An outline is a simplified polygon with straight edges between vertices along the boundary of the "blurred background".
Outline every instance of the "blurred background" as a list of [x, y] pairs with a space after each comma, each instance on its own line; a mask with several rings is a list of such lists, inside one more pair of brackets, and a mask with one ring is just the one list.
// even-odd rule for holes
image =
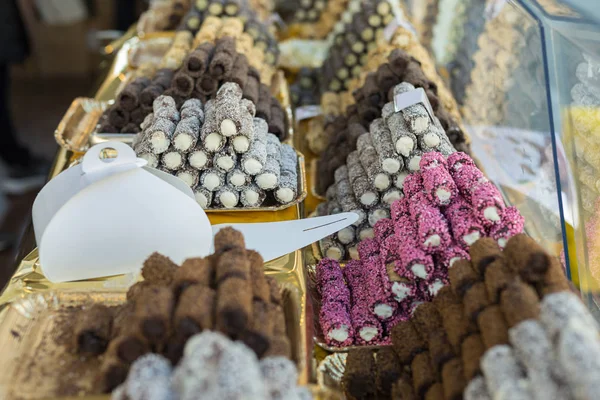
[[105, 46], [118, 37], [132, 25], [147, 6], [147, 2], [142, 0], [0, 0], [0, 288], [14, 271], [18, 243], [30, 220], [31, 206], [37, 193], [43, 184], [57, 147], [54, 137], [54, 131], [73, 99], [79, 96], [92, 96], [110, 62], [105, 53]]

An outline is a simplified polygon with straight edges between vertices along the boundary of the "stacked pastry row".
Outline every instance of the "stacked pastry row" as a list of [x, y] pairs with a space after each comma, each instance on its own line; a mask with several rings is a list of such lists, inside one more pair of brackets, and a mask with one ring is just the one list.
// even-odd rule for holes
[[272, 132], [278, 134], [284, 141], [287, 136], [284, 112], [279, 102], [271, 96], [269, 87], [261, 82], [261, 73], [255, 68], [251, 66], [245, 54], [236, 51], [237, 40], [229, 36], [224, 36], [216, 40], [214, 45], [210, 42], [204, 42], [184, 58], [179, 69], [175, 71], [169, 68], [158, 69], [152, 80], [143, 77], [135, 79], [118, 94], [115, 104], [107, 109], [101, 118], [97, 130], [104, 133], [135, 133], [139, 131], [139, 125], [152, 110], [153, 101], [159, 96], [165, 94], [174, 98], [180, 106], [186, 99], [195, 98], [205, 101], [214, 96], [221, 84], [228, 82], [235, 82], [241, 86], [244, 91], [244, 97], [254, 103], [271, 126]]
[[165, 355], [175, 365], [182, 357], [185, 344], [192, 335], [207, 330], [216, 330], [233, 339], [242, 341], [254, 351], [258, 357], [277, 356], [291, 357], [291, 346], [287, 334], [280, 290], [275, 280], [265, 275], [262, 257], [256, 252], [245, 249], [243, 235], [228, 227], [215, 235], [215, 253], [207, 258], [187, 259], [181, 267], [156, 252], [145, 262], [142, 272], [144, 280], [131, 287], [127, 294], [127, 302], [115, 308], [95, 305], [78, 313], [74, 329], [73, 346], [78, 353], [92, 355], [103, 355], [98, 380], [100, 391], [111, 391], [125, 380], [131, 364], [141, 356], [152, 351]]
[[[409, 320], [401, 322], [392, 330], [394, 355], [388, 348], [377, 351], [377, 365], [365, 350], [350, 350], [343, 382], [352, 398], [367, 399], [379, 390], [379, 398], [410, 399], [492, 399], [554, 399], [587, 398], [599, 371], [591, 361], [595, 355], [584, 355], [577, 351], [566, 351], [565, 343], [580, 349], [590, 346], [594, 354], [599, 345], [598, 326], [577, 296], [571, 293], [560, 263], [541, 249], [537, 243], [523, 234], [510, 239], [503, 253], [491, 239], [480, 239], [470, 249], [471, 262], [460, 260], [450, 270], [450, 285], [442, 288], [432, 302], [419, 305]], [[374, 376], [386, 377], [387, 385], [376, 385], [381, 379]], [[585, 364], [591, 367], [586, 373], [581, 370]], [[375, 370], [365, 366], [378, 365]], [[356, 382], [368, 382], [365, 387]], [[390, 381], [395, 383], [390, 392]], [[379, 365], [380, 354], [383, 362]]]
[[293, 84], [290, 87], [290, 95], [294, 107], [298, 107], [319, 104], [320, 95], [319, 90], [319, 84], [318, 69], [305, 68], [301, 68], [298, 73]]
[[112, 400], [146, 400], [150, 399], [173, 400], [196, 398], [211, 400], [235, 398], [249, 398], [259, 400], [279, 400], [284, 393], [286, 399], [295, 400], [313, 399], [311, 393], [305, 388], [297, 387], [298, 372], [293, 362], [283, 357], [267, 357], [259, 360], [253, 351], [241, 342], [232, 340], [217, 332], [205, 331], [190, 338], [186, 344], [183, 357], [178, 365], [173, 367], [169, 360], [157, 354], [148, 354], [141, 357], [132, 364], [126, 381], [112, 392]]
[[[447, 114], [436, 92], [437, 86], [425, 77], [417, 62], [406, 53], [400, 50], [396, 50], [389, 55], [389, 63], [382, 64], [376, 73], [368, 74], [366, 83], [361, 89], [354, 92], [357, 102], [347, 108], [346, 112], [326, 123], [323, 132], [317, 131], [312, 135], [308, 135], [307, 139], [311, 149], [321, 155], [317, 165], [318, 171], [316, 189], [318, 193], [324, 194], [329, 186], [333, 183], [335, 170], [343, 164], [348, 154], [356, 149], [356, 133], [366, 130], [375, 119], [380, 117], [383, 109], [394, 101], [394, 87], [403, 82], [424, 89], [435, 116], [448, 137], [454, 148], [460, 151], [469, 150], [464, 133], [455, 120]], [[330, 101], [335, 104], [337, 98], [324, 95], [321, 102]], [[327, 107], [323, 107], [327, 115]], [[325, 142], [327, 147], [322, 149]]]
[[[404, 183], [405, 197], [393, 203], [391, 209], [392, 218], [381, 218], [375, 223], [371, 233], [374, 238], [360, 238], [352, 251], [355, 260], [349, 262], [344, 270], [344, 277], [319, 279], [319, 270], [340, 268], [330, 257], [317, 266], [317, 282], [322, 298], [320, 322], [324, 337], [328, 344], [334, 346], [369, 343], [389, 336], [385, 333], [400, 320], [407, 320], [416, 304], [430, 300], [448, 280], [448, 272], [459, 259], [468, 258], [469, 247], [482, 237], [490, 237], [497, 246], [504, 247], [509, 238], [523, 231], [523, 219], [515, 207], [505, 208], [497, 189], [488, 182], [465, 153], [455, 153], [448, 158], [448, 165], [440, 153], [430, 152], [424, 154], [421, 160], [421, 172], [409, 174]], [[339, 241], [347, 236], [352, 237], [352, 226], [336, 234]], [[379, 337], [368, 340], [361, 332], [365, 329], [377, 332]], [[338, 255], [334, 244], [324, 252], [329, 257]], [[347, 285], [351, 288], [347, 293], [341, 290]], [[355, 269], [360, 279], [354, 279]], [[365, 325], [367, 314], [371, 319]], [[355, 321], [361, 321], [359, 327]]]
[[391, 4], [386, 0], [378, 0], [371, 3], [360, 3], [357, 11], [353, 14], [350, 22], [345, 24], [342, 32], [334, 33], [334, 42], [321, 69], [323, 89], [336, 93], [342, 92], [348, 89], [350, 80], [354, 77], [358, 77], [367, 61], [369, 52], [377, 47], [377, 38], [382, 35], [383, 29], [393, 20], [394, 16]]
[[179, 110], [171, 97], [161, 96], [154, 101], [154, 112], [148, 115], [142, 125], [142, 132], [135, 137], [133, 147], [138, 156], [147, 160], [150, 167], [161, 169], [180, 178], [193, 189], [198, 203], [204, 208], [258, 207], [272, 203], [287, 204], [298, 198], [298, 157], [292, 147], [281, 143], [277, 137], [269, 132], [269, 126], [260, 115], [251, 101], [242, 98], [242, 89], [236, 83], [226, 83], [219, 90], [215, 99], [208, 101], [204, 107], [198, 98], [187, 100]]

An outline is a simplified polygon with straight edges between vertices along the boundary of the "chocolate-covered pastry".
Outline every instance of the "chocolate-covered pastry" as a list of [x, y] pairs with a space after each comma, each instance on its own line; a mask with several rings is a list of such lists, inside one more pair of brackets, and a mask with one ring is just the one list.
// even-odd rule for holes
[[252, 318], [247, 329], [241, 336], [241, 340], [256, 353], [259, 358], [263, 356], [270, 346], [273, 332], [274, 322], [269, 311], [269, 308], [274, 306], [263, 302], [255, 300], [252, 307], [253, 311]]
[[252, 283], [253, 301], [260, 301], [266, 304], [270, 302], [270, 286], [264, 274], [264, 261], [261, 255], [257, 252], [253, 250], [246, 250], [247, 258], [250, 264], [250, 274]]
[[462, 346], [462, 359], [464, 372], [466, 380], [470, 380], [480, 373], [480, 360], [486, 350], [480, 334], [473, 334], [464, 339]]
[[188, 98], [194, 90], [195, 86], [195, 82], [194, 78], [187, 74], [183, 72], [178, 72], [174, 77], [172, 83], [172, 88], [175, 94], [179, 96]]
[[505, 265], [504, 258], [499, 258], [487, 266], [485, 273], [485, 282], [488, 294], [488, 296], [493, 303], [498, 303], [500, 299], [500, 295], [505, 288], [515, 279], [515, 275], [513, 271]]
[[88, 308], [84, 308], [77, 314], [77, 321], [74, 328], [75, 347], [79, 353], [85, 354], [96, 355], [102, 354], [105, 351], [110, 339], [113, 314], [111, 309], [101, 304], [95, 304]]
[[448, 361], [455, 357], [455, 353], [454, 353], [446, 335], [441, 329], [440, 331], [434, 332], [429, 335], [427, 340], [431, 359], [432, 365], [437, 374], [440, 372]]
[[452, 288], [457, 295], [462, 297], [469, 288], [480, 280], [478, 273], [474, 270], [470, 261], [465, 259], [461, 259], [454, 264], [452, 268], [449, 269], [449, 277]]
[[237, 83], [243, 90], [248, 79], [248, 75], [249, 65], [248, 60], [246, 56], [242, 54], [238, 54], [235, 59], [233, 67], [230, 74], [228, 78], [231, 82]]
[[171, 317], [175, 302], [174, 295], [169, 287], [155, 286], [147, 289], [142, 292], [137, 299], [136, 303], [135, 314], [140, 332], [152, 345], [163, 345], [171, 332]]
[[393, 384], [402, 376], [403, 372], [402, 366], [399, 362], [398, 357], [392, 347], [383, 347], [377, 351], [376, 360], [376, 383], [379, 396], [390, 397]]
[[191, 285], [201, 284], [205, 286], [211, 286], [214, 279], [214, 266], [211, 262], [211, 258], [207, 257], [208, 258], [193, 258], [185, 260], [181, 267], [176, 270], [173, 277], [173, 290], [177, 296], [187, 287]]
[[214, 324], [213, 312], [215, 304], [215, 291], [207, 286], [201, 284], [197, 284], [187, 287], [181, 294], [174, 315], [173, 320], [174, 328], [178, 335], [185, 337], [189, 337], [204, 330], [209, 330], [213, 328]]
[[392, 390], [392, 399], [411, 400], [417, 400], [419, 397], [416, 396], [413, 388], [410, 375], [406, 374], [401, 378], [393, 385]]
[[425, 395], [424, 400], [436, 400], [444, 398], [444, 391], [442, 383], [438, 382], [436, 382], [428, 389]]
[[482, 340], [487, 350], [494, 346], [508, 343], [508, 327], [505, 320], [500, 306], [492, 305], [480, 312], [477, 318], [477, 322], [481, 332]]
[[113, 105], [108, 111], [108, 122], [117, 129], [119, 130], [127, 124], [130, 120], [130, 116], [129, 112], [123, 109], [117, 105]]
[[105, 357], [101, 365], [97, 381], [98, 381], [99, 390], [103, 393], [109, 393], [119, 385], [124, 382], [127, 377], [129, 366], [125, 363], [115, 357]]
[[111, 340], [105, 355], [105, 357], [112, 358], [116, 358], [127, 364], [134, 362], [138, 358], [149, 351], [150, 351], [150, 346], [147, 340], [142, 335], [138, 328], [137, 324], [134, 323], [135, 319], [135, 314], [126, 315], [131, 319], [120, 321], [120, 328], [117, 335]]
[[464, 304], [465, 315], [472, 320], [475, 320], [480, 312], [485, 308], [491, 304], [487, 294], [486, 285], [482, 282], [478, 282], [473, 285], [465, 292], [463, 300]]
[[443, 326], [441, 317], [433, 303], [423, 303], [415, 309], [412, 320], [415, 327], [420, 336], [427, 341], [429, 336], [435, 332], [439, 332], [443, 331]]
[[214, 50], [214, 45], [208, 42], [204, 42], [188, 55], [183, 68], [188, 75], [194, 78], [198, 78], [202, 76], [207, 69], [210, 62], [211, 57]]
[[156, 252], [145, 260], [142, 270], [142, 275], [145, 281], [152, 284], [160, 284], [169, 285], [171, 282], [175, 273], [179, 267], [172, 260]]
[[464, 376], [462, 362], [460, 358], [456, 357], [448, 361], [444, 366], [441, 373], [444, 392], [444, 398], [450, 400], [458, 400], [462, 399], [464, 388], [466, 387], [467, 383]]
[[247, 257], [245, 248], [241, 247], [237, 247], [226, 250], [221, 249], [219, 253], [220, 255], [217, 265], [216, 272], [216, 281], [217, 285], [229, 278], [234, 277], [246, 280], [250, 279], [250, 263]]
[[357, 399], [363, 399], [375, 397], [377, 392], [376, 383], [376, 368], [373, 353], [370, 349], [363, 349], [357, 348], [349, 351], [346, 363], [346, 368], [342, 380], [342, 384], [350, 396]]
[[250, 66], [248, 69], [248, 74], [245, 85], [243, 88], [243, 97], [253, 102], [255, 105], [258, 104], [259, 99], [260, 83], [260, 74], [254, 67]]
[[145, 77], [137, 78], [130, 83], [126, 85], [117, 97], [116, 104], [123, 110], [131, 112], [139, 107], [140, 101], [140, 96], [142, 91], [151, 83], [149, 79]]
[[411, 364], [413, 379], [413, 388], [415, 393], [419, 398], [423, 398], [428, 389], [435, 383], [437, 379], [435, 375], [434, 370], [431, 364], [429, 352], [426, 351], [417, 355], [416, 355]]
[[502, 256], [501, 251], [496, 241], [491, 238], [481, 238], [470, 247], [469, 251], [473, 268], [478, 272], [482, 278], [488, 265], [489, 265], [498, 258]]
[[265, 278], [266, 279], [270, 289], [270, 299], [271, 303], [278, 305], [282, 305], [282, 297], [281, 290], [278, 283], [276, 279], [271, 276], [266, 275]]
[[501, 298], [501, 304], [508, 326], [512, 327], [527, 319], [538, 319], [540, 312], [540, 303], [537, 293], [533, 287], [524, 283], [519, 280], [513, 280], [502, 293]]
[[242, 233], [230, 227], [222, 228], [215, 236], [214, 241], [215, 254], [220, 254], [230, 249], [236, 248], [245, 249], [245, 243], [244, 238]]
[[477, 329], [469, 320], [464, 313], [464, 309], [460, 298], [454, 292], [450, 286], [444, 286], [438, 293], [433, 302], [442, 317], [443, 326], [449, 340], [456, 354], [460, 354], [462, 341], [471, 333]]
[[427, 350], [427, 346], [425, 342], [418, 333], [414, 325], [411, 321], [405, 321], [398, 323], [392, 330], [391, 336], [394, 350], [395, 350], [402, 364], [407, 365], [411, 363], [416, 355], [421, 353]]
[[235, 40], [230, 37], [224, 37], [216, 41], [215, 46], [214, 54], [210, 62], [208, 70], [210, 76], [215, 80], [220, 80], [229, 75], [233, 67], [236, 57], [235, 44]]
[[256, 104], [256, 117], [264, 119], [265, 121], [269, 121], [271, 117], [271, 99], [270, 88], [264, 84], [260, 84], [259, 89], [259, 95], [258, 102], [254, 104]]
[[216, 323], [216, 329], [234, 338], [244, 332], [249, 322], [252, 315], [252, 289], [249, 285], [247, 280], [236, 277], [230, 277], [219, 284], [217, 292]]

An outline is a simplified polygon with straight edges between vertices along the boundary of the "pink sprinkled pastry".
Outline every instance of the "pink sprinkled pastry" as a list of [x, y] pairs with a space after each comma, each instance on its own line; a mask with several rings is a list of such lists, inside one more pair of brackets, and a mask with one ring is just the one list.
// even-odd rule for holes
[[474, 215], [472, 207], [462, 196], [457, 196], [452, 203], [446, 208], [444, 213], [449, 223], [454, 240], [461, 246], [467, 248], [477, 241], [480, 238], [485, 236], [485, 230], [483, 226]]
[[425, 193], [420, 193], [413, 196], [410, 206], [411, 216], [414, 221], [416, 221], [418, 242], [422, 249], [431, 254], [439, 253], [444, 248], [450, 244], [451, 238], [447, 222], [440, 210], [429, 201]]
[[363, 282], [365, 284], [367, 305], [372, 313], [379, 319], [383, 321], [392, 317], [397, 308], [397, 304], [392, 298], [391, 293], [387, 290], [389, 286], [384, 279], [388, 280], [385, 266], [381, 261], [380, 257], [375, 256], [363, 261], [364, 268], [368, 271]]
[[453, 171], [457, 171], [464, 166], [470, 166], [474, 167], [476, 166], [474, 162], [470, 156], [463, 152], [456, 152], [449, 155], [447, 159], [447, 165], [449, 170]]
[[351, 310], [351, 317], [355, 334], [355, 343], [358, 344], [367, 345], [376, 343], [381, 339], [383, 332], [383, 328], [380, 322], [374, 314], [369, 310], [368, 305], [361, 301], [357, 302], [355, 301]]
[[453, 179], [458, 189], [463, 196], [469, 201], [471, 200], [471, 195], [474, 190], [480, 185], [488, 182], [487, 178], [483, 174], [476, 166], [465, 165], [457, 171], [450, 170]]
[[444, 206], [449, 204], [457, 194], [457, 188], [455, 183], [447, 169], [442, 164], [422, 171], [423, 182], [425, 191], [428, 195], [429, 199], [435, 204], [439, 206]]
[[497, 241], [500, 247], [504, 248], [509, 238], [515, 235], [523, 232], [524, 226], [524, 219], [516, 207], [509, 207], [503, 210], [502, 217], [500, 223], [491, 228], [490, 235], [493, 239]]
[[496, 224], [500, 223], [505, 205], [502, 197], [496, 186], [489, 182], [487, 182], [478, 186], [473, 192], [471, 198], [471, 202], [474, 209], [474, 215], [484, 227], [489, 228]]
[[468, 252], [458, 245], [452, 243], [452, 245], [444, 249], [441, 253], [437, 255], [436, 264], [441, 266], [446, 270], [450, 269], [454, 264], [457, 261], [461, 259], [470, 259]]
[[421, 158], [420, 163], [420, 170], [424, 172], [429, 169], [440, 167], [447, 168], [447, 163], [446, 159], [442, 154], [438, 152], [433, 151], [431, 152], [425, 152]]
[[391, 218], [385, 218], [378, 221], [373, 228], [375, 237], [379, 243], [383, 243], [386, 238], [394, 234], [394, 224]]
[[319, 322], [325, 338], [325, 340], [328, 345], [341, 347], [351, 345], [354, 341], [354, 337], [355, 333], [348, 307], [342, 303], [334, 302], [322, 303], [319, 315]]
[[418, 173], [413, 173], [407, 176], [404, 182], [403, 190], [407, 201], [412, 197], [417, 194], [423, 192], [424, 189], [422, 175]]
[[390, 211], [391, 218], [394, 223], [403, 215], [409, 215], [409, 201], [407, 197], [405, 197], [392, 203]]
[[360, 259], [365, 260], [371, 257], [378, 255], [380, 252], [380, 246], [378, 241], [374, 238], [368, 238], [361, 241], [358, 245], [358, 251]]
[[402, 216], [396, 225], [396, 234], [400, 239], [400, 247], [399, 252], [400, 258], [400, 262], [396, 270], [399, 275], [414, 279], [414, 278], [427, 279], [433, 271], [434, 267], [433, 258], [422, 249], [417, 239], [417, 232], [413, 223], [408, 216]]

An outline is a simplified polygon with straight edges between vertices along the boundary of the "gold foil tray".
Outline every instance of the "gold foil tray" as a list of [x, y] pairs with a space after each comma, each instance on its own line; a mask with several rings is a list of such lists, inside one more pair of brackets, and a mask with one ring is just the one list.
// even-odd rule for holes
[[313, 340], [317, 346], [329, 352], [346, 352], [354, 348], [369, 349], [375, 349], [387, 346], [385, 345], [356, 345], [340, 347], [331, 346], [326, 343], [323, 332], [321, 328], [319, 318], [321, 306], [321, 297], [317, 289], [316, 274], [316, 265], [307, 265], [306, 267], [307, 295], [311, 301], [313, 312], [313, 329], [314, 335]]
[[341, 381], [345, 372], [345, 368], [347, 356], [347, 353], [334, 353], [327, 356], [319, 365], [317, 371], [317, 381], [319, 386], [334, 389], [341, 391], [343, 390]]
[[[117, 305], [125, 301], [125, 289], [102, 290], [104, 291], [56, 290], [30, 295], [6, 306], [0, 314], [0, 351], [3, 356], [3, 367], [0, 371], [0, 399], [26, 400], [85, 395], [93, 393], [95, 380], [100, 364], [97, 357], [87, 357], [69, 352], [72, 327], [60, 323], [74, 315], [76, 307], [96, 303], [111, 305]], [[286, 321], [287, 332], [292, 344], [292, 358], [299, 368], [301, 384], [307, 384], [306, 374], [301, 373], [307, 364], [305, 353], [306, 344], [302, 343], [303, 310], [300, 292], [295, 286], [288, 283], [282, 283], [283, 305]]]
[[318, 199], [324, 201], [326, 201], [326, 197], [319, 194], [316, 189], [316, 184], [318, 177], [318, 167], [317, 169], [318, 162], [318, 158], [316, 158], [311, 161], [310, 169], [311, 177], [310, 175], [311, 188], [310, 188], [312, 196], [313, 196]]
[[60, 146], [70, 151], [79, 152], [86, 151], [89, 146], [89, 141], [86, 133], [93, 132], [99, 118], [107, 107], [107, 103], [95, 101], [94, 99], [79, 97], [74, 100], [60, 122], [55, 132], [55, 138]]
[[163, 57], [169, 49], [173, 41], [174, 34], [168, 34], [157, 33], [147, 35], [134, 44], [128, 51], [128, 66], [135, 69], [145, 64], [158, 65]]

